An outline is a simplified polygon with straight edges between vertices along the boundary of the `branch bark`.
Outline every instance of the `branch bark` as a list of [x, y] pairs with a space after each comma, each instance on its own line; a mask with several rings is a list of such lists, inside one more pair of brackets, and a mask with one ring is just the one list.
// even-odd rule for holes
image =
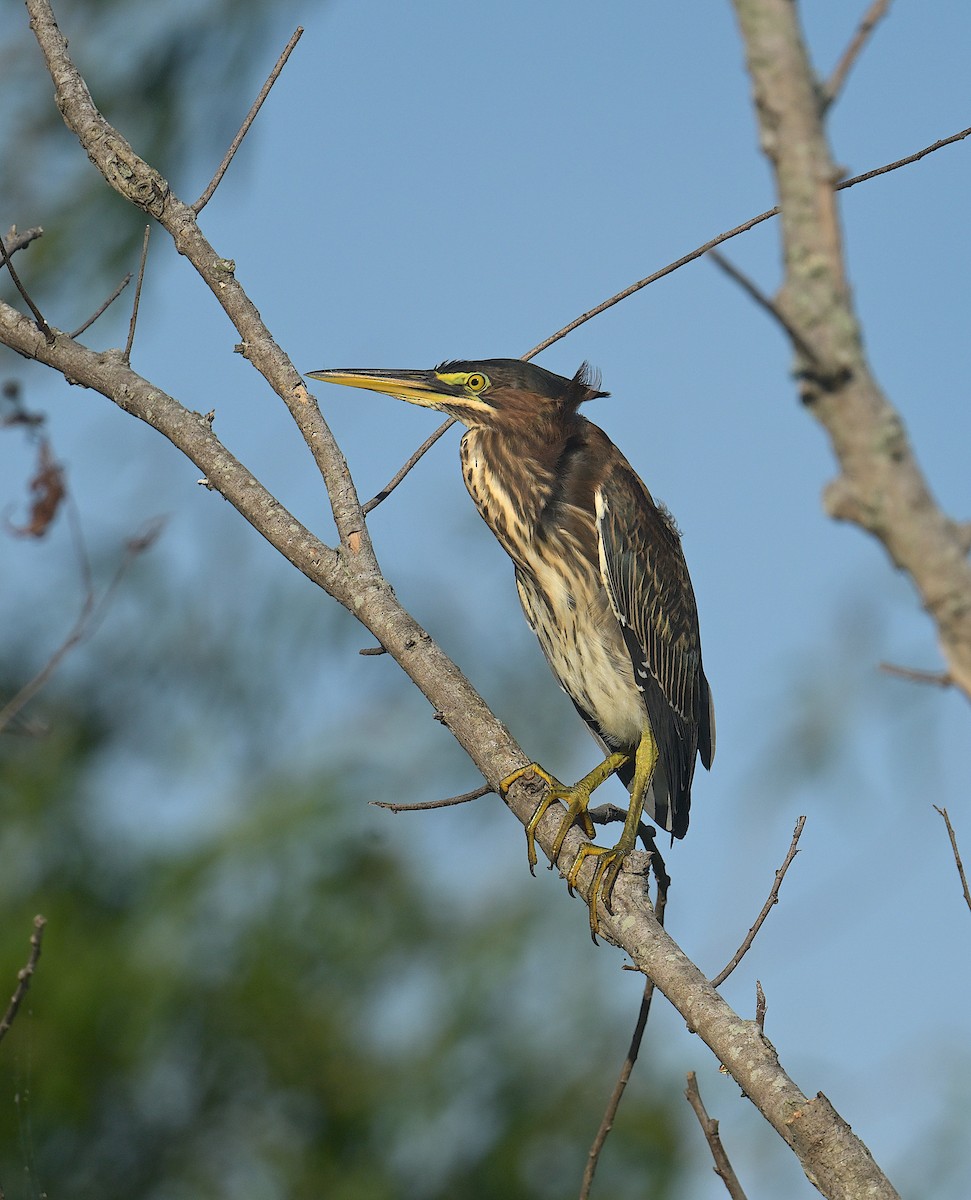
[[787, 324], [814, 353], [811, 361], [796, 349], [800, 396], [828, 434], [841, 473], [827, 488], [824, 505], [831, 516], [857, 524], [881, 542], [893, 563], [908, 574], [937, 630], [940, 647], [953, 682], [971, 699], [971, 567], [959, 525], [938, 508], [914, 454], [900, 416], [881, 391], [867, 361], [844, 270], [841, 233], [835, 191], [839, 173], [827, 144], [823, 119], [827, 101], [811, 67], [792, 0], [734, 0], [753, 86], [762, 147], [775, 173], [781, 216], [785, 279], [777, 300]]
[[[312, 396], [235, 278], [232, 261], [217, 254], [202, 234], [193, 211], [102, 117], [72, 62], [47, 0], [26, 0], [32, 25], [54, 81], [57, 102], [69, 127], [112, 187], [159, 222], [209, 286], [239, 332], [243, 352], [285, 402], [311, 450], [328, 491], [340, 542], [330, 547], [293, 517], [216, 437], [206, 417], [190, 411], [132, 369], [119, 349], [98, 353], [54, 329], [50, 343], [30, 320], [8, 305], [0, 305], [0, 341], [106, 397], [165, 436], [200, 469], [208, 481], [299, 570], [351, 611], [388, 651], [429, 700], [491, 786], [529, 760], [458, 669], [402, 607], [382, 575], [346, 463]], [[754, 1023], [736, 1014], [659, 924], [646, 892], [647, 855], [634, 853], [613, 890], [614, 912], [601, 917], [600, 933], [628, 953], [633, 963], [672, 1003], [798, 1156], [807, 1176], [824, 1195], [840, 1200], [865, 1196], [890, 1200], [897, 1195], [860, 1141], [820, 1093], [811, 1101], [785, 1073], [774, 1050]], [[505, 802], [522, 824], [527, 824], [544, 789], [541, 784], [525, 779], [512, 788]], [[536, 830], [536, 839], [548, 856], [563, 813], [554, 805]], [[563, 844], [558, 865], [569, 867], [582, 837], [573, 830]], [[582, 873], [578, 889], [588, 902], [594, 863]]]

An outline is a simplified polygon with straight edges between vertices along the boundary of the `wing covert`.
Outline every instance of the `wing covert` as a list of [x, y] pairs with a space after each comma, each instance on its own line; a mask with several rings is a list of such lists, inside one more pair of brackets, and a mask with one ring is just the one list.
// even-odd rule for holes
[[669, 515], [656, 505], [643, 483], [625, 461], [615, 464], [596, 492], [596, 507], [601, 575], [631, 658], [635, 680], [642, 693], [658, 748], [668, 797], [658, 796], [658, 802], [668, 801], [667, 820], [657, 817], [677, 837], [687, 830], [691, 782], [698, 749], [707, 768], [713, 753], [713, 728], [708, 684], [703, 671], [696, 603], [678, 533]]

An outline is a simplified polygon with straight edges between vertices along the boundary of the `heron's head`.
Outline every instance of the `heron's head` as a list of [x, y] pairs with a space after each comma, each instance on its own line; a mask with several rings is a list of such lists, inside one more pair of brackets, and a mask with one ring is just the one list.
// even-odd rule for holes
[[599, 380], [584, 363], [572, 379], [560, 376], [534, 364], [517, 359], [495, 359], [445, 362], [432, 370], [325, 369], [308, 373], [310, 378], [386, 393], [420, 406], [436, 409], [456, 418], [469, 427], [501, 426], [513, 432], [517, 423], [532, 424], [538, 417], [574, 413], [580, 403], [609, 394], [598, 389]]

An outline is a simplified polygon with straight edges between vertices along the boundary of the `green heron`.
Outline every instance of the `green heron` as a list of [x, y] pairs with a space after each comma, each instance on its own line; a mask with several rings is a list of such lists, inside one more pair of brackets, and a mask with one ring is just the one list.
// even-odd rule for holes
[[533, 771], [549, 788], [526, 827], [529, 866], [536, 864], [535, 832], [548, 807], [560, 799], [567, 807], [552, 848], [552, 866], [572, 825], [579, 822], [590, 840], [595, 832], [588, 810], [593, 791], [615, 772], [631, 794], [621, 839], [611, 849], [583, 841], [566, 878], [572, 892], [586, 857], [599, 856], [590, 893], [591, 929], [596, 934], [598, 899], [609, 909], [611, 893], [625, 855], [634, 847], [645, 808], [656, 823], [678, 839], [686, 834], [696, 753], [709, 769], [714, 751], [714, 722], [709, 687], [703, 669], [696, 604], [676, 525], [604, 432], [579, 413], [581, 403], [606, 395], [585, 363], [571, 380], [519, 359], [445, 362], [433, 370], [323, 370], [310, 373], [314, 379], [373, 390], [449, 414], [468, 426], [460, 444], [464, 481], [483, 519], [513, 561], [521, 606], [558, 680], [605, 751], [603, 762], [573, 786], [565, 786], [536, 763], [512, 774], [500, 784], [503, 792], [519, 777]]

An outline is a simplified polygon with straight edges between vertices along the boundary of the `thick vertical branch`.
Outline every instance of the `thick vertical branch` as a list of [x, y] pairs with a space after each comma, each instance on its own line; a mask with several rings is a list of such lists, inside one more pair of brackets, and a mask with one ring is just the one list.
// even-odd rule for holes
[[762, 145], [775, 173], [780, 205], [786, 277], [777, 303], [813, 356], [796, 353], [802, 398], [828, 433], [841, 473], [827, 490], [826, 505], [831, 516], [856, 523], [881, 541], [894, 564], [909, 574], [935, 626], [951, 679], [971, 699], [971, 568], [960, 526], [938, 509], [914, 455], [899, 415], [884, 396], [867, 363], [845, 274], [835, 188], [838, 174], [823, 129], [825, 98], [809, 62], [793, 0], [734, 0], [753, 84]]

